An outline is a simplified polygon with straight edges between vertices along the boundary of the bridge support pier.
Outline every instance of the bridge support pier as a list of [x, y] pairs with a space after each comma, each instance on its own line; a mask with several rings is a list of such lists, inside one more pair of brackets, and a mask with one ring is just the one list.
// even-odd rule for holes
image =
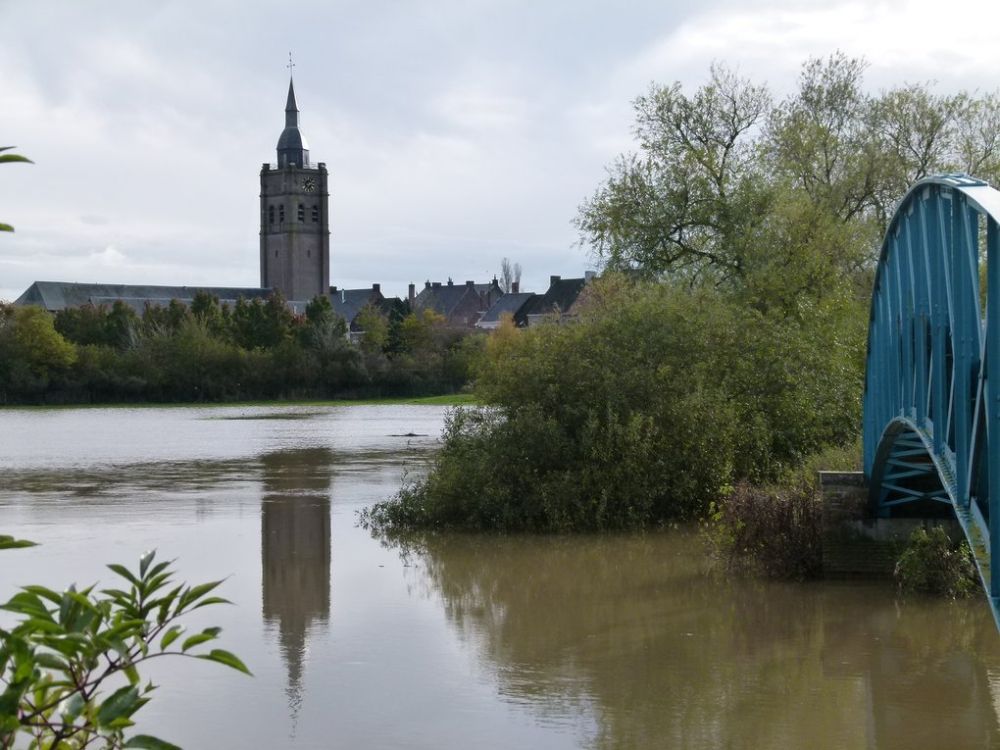
[[922, 526], [941, 525], [952, 540], [957, 541], [963, 538], [961, 527], [953, 518], [879, 518], [872, 515], [868, 485], [862, 472], [820, 471], [819, 478], [822, 507], [821, 534], [824, 577], [833, 578], [883, 578], [892, 576], [897, 558], [913, 531]]

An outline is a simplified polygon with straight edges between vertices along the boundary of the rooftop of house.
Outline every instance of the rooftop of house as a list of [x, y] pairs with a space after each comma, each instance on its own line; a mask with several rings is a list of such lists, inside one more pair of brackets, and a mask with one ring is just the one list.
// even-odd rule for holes
[[486, 294], [496, 285], [496, 281], [486, 284], [478, 284], [470, 280], [462, 284], [455, 284], [450, 280], [446, 283], [426, 281], [424, 288], [415, 296], [414, 305], [415, 309], [431, 309], [443, 315], [447, 318], [451, 316], [457, 306], [467, 294], [473, 293], [479, 296]]
[[550, 288], [542, 295], [538, 295], [532, 299], [522, 312], [529, 315], [543, 315], [553, 313], [565, 313], [569, 311], [588, 282], [589, 277], [565, 279], [553, 274], [550, 278]]
[[486, 311], [477, 325], [486, 326], [499, 322], [502, 315], [507, 314], [516, 317], [523, 307], [534, 297], [538, 296], [533, 293], [527, 292], [521, 293], [508, 293], [503, 296]]
[[220, 302], [233, 304], [241, 297], [248, 299], [265, 298], [271, 293], [271, 289], [219, 287], [111, 284], [46, 281], [35, 281], [14, 303], [21, 305], [38, 305], [50, 311], [56, 311], [88, 304], [99, 305], [109, 305], [119, 300], [141, 313], [147, 304], [166, 305], [173, 299], [189, 304], [197, 292], [205, 292], [218, 298]]
[[335, 286], [330, 287], [329, 297], [334, 312], [343, 318], [349, 325], [353, 323], [358, 314], [366, 305], [380, 303], [384, 298], [381, 292], [380, 285], [376, 283], [369, 287], [357, 289], [339, 289]]

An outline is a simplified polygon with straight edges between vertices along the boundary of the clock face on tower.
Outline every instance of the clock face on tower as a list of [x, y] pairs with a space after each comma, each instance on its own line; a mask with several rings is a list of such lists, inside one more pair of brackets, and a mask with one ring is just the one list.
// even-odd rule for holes
[[315, 189], [315, 182], [312, 177], [304, 179], [302, 185], [303, 189], [307, 192], [313, 192]]

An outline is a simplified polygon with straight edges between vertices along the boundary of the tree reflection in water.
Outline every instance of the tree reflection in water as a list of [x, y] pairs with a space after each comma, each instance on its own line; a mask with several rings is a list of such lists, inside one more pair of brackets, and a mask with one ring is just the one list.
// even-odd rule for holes
[[315, 626], [327, 627], [330, 609], [330, 578], [331, 548], [330, 503], [333, 454], [329, 449], [316, 448], [277, 452], [261, 455], [264, 493], [261, 504], [262, 574], [263, 617], [266, 624], [277, 628], [281, 653], [288, 672], [287, 696], [294, 724], [302, 700], [302, 680], [308, 635]]
[[897, 604], [890, 584], [824, 583], [791, 584], [723, 580], [705, 575], [704, 560], [696, 535], [675, 532], [642, 536], [545, 538], [438, 535], [408, 541], [402, 546], [414, 564], [411, 583], [440, 598], [453, 628], [494, 676], [503, 699], [532, 706], [542, 719], [571, 721], [574, 713], [593, 712], [599, 727], [591, 743], [600, 748], [980, 748], [1000, 744], [994, 698], [986, 665], [1000, 665], [998, 640], [988, 608], [977, 602], [913, 601]]

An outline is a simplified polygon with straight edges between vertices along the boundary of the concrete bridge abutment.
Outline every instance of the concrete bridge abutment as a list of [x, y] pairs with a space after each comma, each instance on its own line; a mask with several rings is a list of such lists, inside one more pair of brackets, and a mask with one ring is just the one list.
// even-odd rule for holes
[[821, 506], [822, 563], [824, 576], [832, 578], [883, 578], [892, 576], [899, 556], [914, 530], [921, 527], [942, 526], [953, 541], [964, 539], [960, 524], [953, 518], [934, 517], [878, 518], [872, 514], [868, 485], [862, 471], [819, 471], [819, 483]]

